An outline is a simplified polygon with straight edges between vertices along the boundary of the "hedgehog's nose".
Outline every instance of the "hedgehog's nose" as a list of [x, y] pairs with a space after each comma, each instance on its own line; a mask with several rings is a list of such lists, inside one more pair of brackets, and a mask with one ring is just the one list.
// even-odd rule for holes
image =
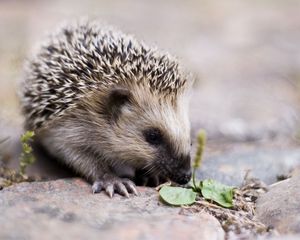
[[176, 182], [179, 184], [185, 184], [189, 182], [191, 178], [192, 173], [191, 172], [191, 160], [190, 155], [186, 155], [188, 156], [181, 156], [181, 163], [179, 167], [179, 172], [178, 170], [177, 175]]
[[190, 155], [183, 155], [176, 159], [176, 164], [173, 169], [173, 173], [171, 173], [171, 175], [170, 179], [175, 182], [179, 184], [185, 184], [189, 182], [191, 178], [192, 173], [191, 172], [191, 166]]
[[189, 171], [179, 175], [179, 176], [176, 180], [177, 183], [180, 184], [186, 184], [190, 181], [192, 173], [191, 174], [191, 170], [189, 170]]

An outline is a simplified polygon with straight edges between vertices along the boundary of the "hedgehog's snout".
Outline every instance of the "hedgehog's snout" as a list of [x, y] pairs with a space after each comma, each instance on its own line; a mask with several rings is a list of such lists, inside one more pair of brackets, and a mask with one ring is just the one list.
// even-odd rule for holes
[[189, 182], [191, 178], [192, 174], [191, 167], [191, 159], [189, 154], [188, 156], [182, 157], [179, 159], [177, 159], [178, 164], [173, 171], [174, 171], [172, 175], [171, 180], [179, 184], [185, 184]]
[[181, 184], [187, 184], [190, 180], [192, 175], [191, 170], [188, 171], [183, 173], [177, 176], [174, 180], [176, 183]]

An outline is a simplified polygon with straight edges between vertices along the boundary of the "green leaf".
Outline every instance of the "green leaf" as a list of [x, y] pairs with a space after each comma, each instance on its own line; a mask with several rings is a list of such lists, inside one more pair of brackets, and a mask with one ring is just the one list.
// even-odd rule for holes
[[167, 203], [171, 205], [177, 206], [184, 205], [189, 205], [195, 202], [197, 194], [192, 189], [188, 189], [180, 187], [163, 186], [160, 190], [159, 193], [162, 199]]
[[208, 179], [203, 181], [202, 181], [200, 185], [202, 196], [206, 199], [212, 200], [222, 206], [228, 208], [232, 207], [233, 205], [232, 201], [233, 201], [234, 188], [220, 183], [214, 180]]

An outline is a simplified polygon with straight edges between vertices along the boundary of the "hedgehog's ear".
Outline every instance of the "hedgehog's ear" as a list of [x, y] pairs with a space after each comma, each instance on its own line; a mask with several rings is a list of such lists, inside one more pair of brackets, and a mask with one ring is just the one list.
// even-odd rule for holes
[[115, 87], [111, 89], [110, 89], [108, 94], [106, 106], [107, 106], [107, 111], [108, 117], [112, 120], [117, 120], [121, 113], [122, 107], [126, 104], [130, 102], [131, 97], [131, 93], [128, 89], [119, 87]]

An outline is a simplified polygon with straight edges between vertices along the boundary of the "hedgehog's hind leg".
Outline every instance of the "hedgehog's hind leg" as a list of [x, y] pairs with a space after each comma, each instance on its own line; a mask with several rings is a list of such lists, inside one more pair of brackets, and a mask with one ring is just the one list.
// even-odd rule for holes
[[110, 196], [108, 197], [113, 197], [114, 193], [117, 193], [126, 197], [129, 197], [129, 193], [133, 193], [134, 195], [138, 195], [135, 184], [130, 180], [125, 178], [120, 178], [116, 176], [109, 174], [104, 174], [104, 176], [98, 180], [94, 182], [92, 187], [93, 193], [98, 193], [102, 191], [103, 190]]

